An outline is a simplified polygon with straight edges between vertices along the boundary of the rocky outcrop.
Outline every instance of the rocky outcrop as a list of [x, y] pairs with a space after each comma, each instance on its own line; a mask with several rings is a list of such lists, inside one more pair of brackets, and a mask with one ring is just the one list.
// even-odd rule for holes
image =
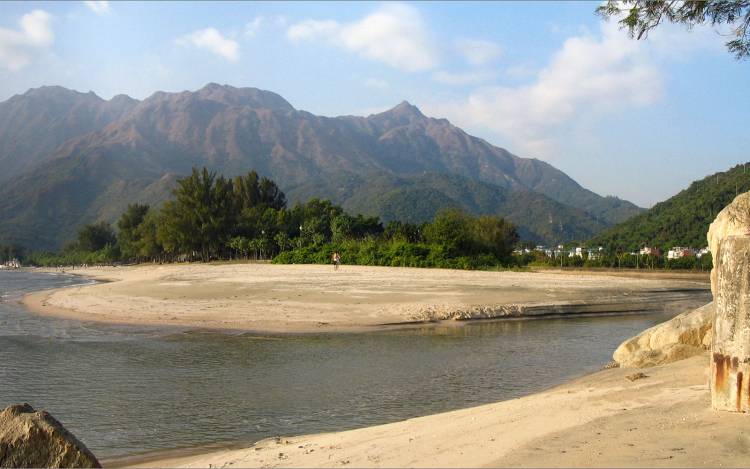
[[738, 196], [719, 213], [711, 225], [707, 236], [714, 263], [711, 278], [712, 291], [716, 307], [713, 323], [713, 335], [711, 347], [710, 380], [712, 407], [717, 410], [740, 412], [750, 412], [750, 191]]
[[36, 411], [28, 404], [9, 406], [0, 412], [0, 467], [42, 467], [51, 468], [74, 467], [101, 467], [95, 456], [53, 417], [45, 411]]
[[712, 407], [717, 410], [744, 412], [750, 412], [750, 235], [734, 235], [720, 240], [718, 254], [715, 258], [714, 268], [716, 280], [716, 288], [714, 295], [716, 306], [716, 313], [713, 326], [714, 331], [711, 349], [710, 376]]
[[[750, 191], [737, 196], [734, 200], [721, 211], [710, 225], [707, 236], [708, 244], [714, 260], [714, 265], [721, 255], [720, 250], [721, 241], [733, 236], [739, 236], [750, 235]], [[712, 292], [715, 298], [717, 294], [717, 281], [718, 269], [714, 268], [711, 272], [711, 282]]]
[[613, 354], [613, 359], [623, 367], [638, 368], [648, 367], [672, 362], [698, 355], [709, 349], [711, 344], [714, 304], [710, 303], [700, 308], [683, 313], [670, 320], [646, 330], [640, 334], [622, 343]]

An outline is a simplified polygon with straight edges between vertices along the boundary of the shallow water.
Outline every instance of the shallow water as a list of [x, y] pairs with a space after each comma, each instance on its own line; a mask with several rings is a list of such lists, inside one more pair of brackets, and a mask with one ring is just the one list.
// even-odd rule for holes
[[[79, 284], [86, 281], [71, 276], [0, 271], [0, 407], [25, 401], [37, 408], [49, 411], [101, 458], [228, 441], [254, 441], [265, 437], [340, 430], [384, 423], [521, 396], [601, 368], [621, 341], [675, 314], [660, 314], [517, 321], [474, 322], [461, 327], [435, 326], [374, 333], [269, 337], [92, 324], [69, 320], [36, 317], [13, 300], [28, 291]], [[710, 301], [708, 292], [695, 292], [695, 306]]]

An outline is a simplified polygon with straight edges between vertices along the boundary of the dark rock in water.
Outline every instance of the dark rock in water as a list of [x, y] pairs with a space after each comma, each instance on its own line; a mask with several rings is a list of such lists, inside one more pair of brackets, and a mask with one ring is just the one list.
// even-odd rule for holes
[[0, 412], [0, 467], [39, 467], [56, 468], [71, 467], [100, 468], [100, 464], [94, 455], [73, 435], [64, 428], [61, 423], [45, 411], [36, 411], [28, 404], [9, 406]]

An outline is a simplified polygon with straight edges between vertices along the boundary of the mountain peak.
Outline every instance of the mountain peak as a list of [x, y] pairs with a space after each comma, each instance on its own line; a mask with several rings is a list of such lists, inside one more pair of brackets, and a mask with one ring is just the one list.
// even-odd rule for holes
[[406, 125], [422, 121], [427, 118], [418, 108], [407, 101], [404, 100], [393, 108], [378, 114], [368, 116], [368, 119], [375, 122], [379, 122], [386, 125], [386, 127]]
[[196, 95], [203, 99], [218, 101], [228, 104], [287, 111], [294, 110], [293, 106], [278, 94], [268, 91], [250, 87], [245, 87], [239, 88], [228, 85], [222, 85], [212, 82], [197, 91]]
[[386, 112], [393, 114], [403, 116], [424, 117], [421, 111], [415, 106], [408, 102], [409, 101], [404, 100], [396, 106]]
[[85, 93], [63, 87], [56, 85], [48, 86], [50, 85], [46, 85], [35, 88], [31, 88], [25, 92], [22, 96], [43, 99], [59, 99], [63, 98], [74, 99], [78, 97], [85, 97], [92, 98], [98, 101], [103, 101], [97, 94], [92, 91]]

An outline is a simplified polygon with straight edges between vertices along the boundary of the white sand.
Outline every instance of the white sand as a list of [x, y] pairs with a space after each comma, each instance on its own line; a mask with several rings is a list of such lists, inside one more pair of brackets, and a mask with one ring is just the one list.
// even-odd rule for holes
[[[745, 415], [719, 415], [710, 410], [706, 374], [707, 357], [703, 356], [644, 371], [649, 377], [632, 382], [624, 378], [634, 370], [606, 370], [528, 397], [389, 424], [337, 433], [286, 437], [239, 449], [173, 451], [148, 459], [143, 457], [110, 462], [114, 464], [167, 467], [451, 467], [508, 466], [748, 466], [750, 441]], [[288, 332], [369, 330], [386, 324], [455, 318], [472, 318], [508, 314], [533, 314], [553, 308], [563, 314], [602, 311], [619, 312], [657, 307], [665, 301], [678, 308], [681, 301], [695, 308], [696, 297], [680, 289], [709, 289], [703, 276], [656, 278], [582, 274], [483, 272], [345, 266], [335, 273], [330, 266], [282, 266], [258, 264], [193, 264], [93, 269], [75, 272], [113, 282], [37, 293], [27, 297], [24, 302], [39, 313], [103, 322]]]
[[346, 266], [335, 272], [331, 266], [308, 265], [232, 264], [186, 264], [182, 265], [148, 265], [129, 267], [91, 268], [72, 272], [113, 282], [30, 294], [24, 301], [36, 313], [112, 323], [248, 330], [268, 332], [354, 331], [367, 330], [387, 324], [454, 319], [469, 319], [549, 313], [550, 309], [562, 313], [637, 311], [654, 307], [655, 302], [677, 305], [689, 295], [676, 290], [687, 288], [709, 289], [707, 284], [689, 280], [614, 277], [606, 275], [562, 275], [551, 273], [463, 271], [457, 270]]

